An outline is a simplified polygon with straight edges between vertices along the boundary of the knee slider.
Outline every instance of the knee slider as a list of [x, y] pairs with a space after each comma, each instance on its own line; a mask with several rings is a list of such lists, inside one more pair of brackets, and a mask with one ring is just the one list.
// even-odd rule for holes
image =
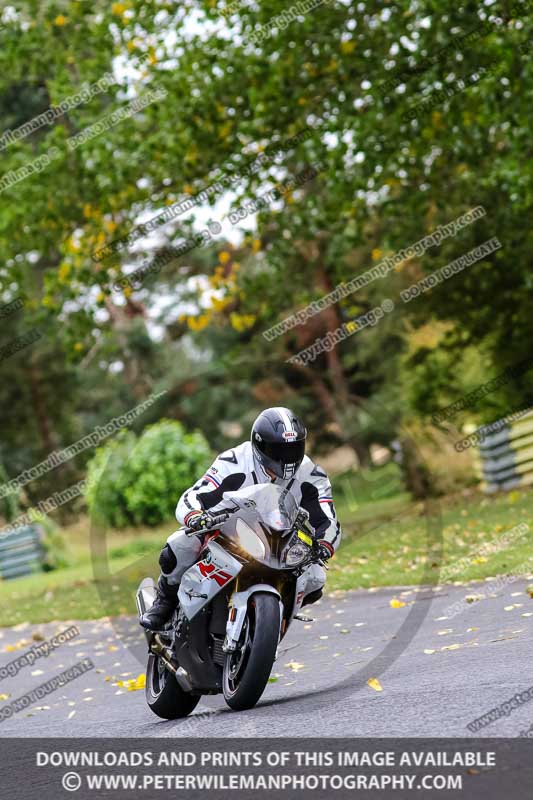
[[159, 564], [163, 573], [168, 575], [175, 569], [177, 565], [177, 561], [176, 557], [174, 553], [167, 543], [161, 551], [159, 558]]

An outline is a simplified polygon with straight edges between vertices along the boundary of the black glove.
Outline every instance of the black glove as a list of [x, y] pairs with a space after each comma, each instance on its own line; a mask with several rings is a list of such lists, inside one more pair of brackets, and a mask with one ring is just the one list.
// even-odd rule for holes
[[186, 526], [193, 530], [199, 530], [212, 527], [213, 521], [212, 515], [207, 512], [200, 511], [196, 512], [191, 512], [187, 517]]
[[328, 542], [324, 540], [320, 540], [317, 544], [318, 548], [318, 553], [320, 560], [326, 561], [334, 555], [334, 549], [332, 545]]

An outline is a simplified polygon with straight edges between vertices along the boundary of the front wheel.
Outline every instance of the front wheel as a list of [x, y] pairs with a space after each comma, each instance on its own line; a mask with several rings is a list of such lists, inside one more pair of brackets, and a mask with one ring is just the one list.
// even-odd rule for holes
[[252, 596], [242, 631], [239, 646], [235, 652], [226, 654], [223, 671], [223, 691], [226, 702], [233, 710], [243, 710], [252, 708], [260, 698], [266, 686], [274, 661], [279, 638], [280, 622], [279, 600], [277, 596], [269, 593], [257, 593]]
[[150, 653], [148, 661], [146, 679], [146, 699], [150, 708], [157, 716], [168, 720], [181, 718], [186, 716], [192, 712], [200, 700], [200, 695], [192, 695], [184, 691], [177, 682], [175, 677], [163, 664], [158, 656]]

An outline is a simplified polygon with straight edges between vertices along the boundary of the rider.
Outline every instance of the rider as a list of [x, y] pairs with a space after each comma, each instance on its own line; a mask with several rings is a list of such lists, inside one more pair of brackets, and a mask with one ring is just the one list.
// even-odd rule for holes
[[[219, 455], [203, 477], [181, 496], [176, 511], [177, 520], [191, 529], [209, 528], [211, 520], [209, 510], [222, 500], [225, 491], [235, 491], [255, 484], [270, 483], [287, 489], [294, 497], [298, 505], [309, 513], [309, 521], [319, 536], [319, 556], [324, 562], [332, 556], [340, 543], [341, 529], [335, 513], [330, 482], [325, 472], [305, 455], [306, 429], [298, 417], [289, 409], [282, 407], [265, 409], [257, 418], [252, 426], [251, 439]], [[202, 546], [201, 536], [188, 536], [183, 532], [175, 532], [170, 536], [159, 557], [161, 570], [156, 597], [152, 606], [141, 618], [141, 625], [147, 629], [160, 630], [170, 618], [177, 602], [177, 594], [182, 576], [198, 559]], [[306, 567], [310, 572], [309, 590], [303, 601], [303, 605], [313, 603], [321, 597], [326, 577], [324, 569], [316, 562]]]

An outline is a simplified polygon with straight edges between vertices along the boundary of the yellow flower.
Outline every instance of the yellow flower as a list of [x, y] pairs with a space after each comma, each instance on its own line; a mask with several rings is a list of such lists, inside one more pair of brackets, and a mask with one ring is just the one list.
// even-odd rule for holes
[[67, 23], [67, 19], [63, 14], [59, 15], [55, 18], [54, 23], [57, 26], [63, 26]]
[[59, 268], [58, 272], [59, 282], [65, 282], [70, 274], [71, 269], [71, 265], [63, 262]]
[[231, 257], [230, 253], [226, 251], [222, 251], [219, 255], [219, 261], [223, 264], [227, 264]]
[[123, 295], [127, 298], [128, 298], [132, 295], [133, 291], [131, 287], [128, 286], [123, 289]]
[[105, 299], [105, 295], [103, 291], [99, 291], [96, 298], [97, 303], [102, 303]]
[[198, 156], [198, 150], [195, 144], [193, 144], [188, 151], [185, 156], [185, 161], [193, 163], [197, 160]]
[[252, 250], [255, 254], [256, 253], [261, 250], [261, 243], [259, 239], [254, 239], [252, 242]]
[[112, 4], [111, 9], [113, 15], [121, 16], [127, 8], [127, 6], [122, 3], [116, 2]]
[[74, 253], [75, 253], [80, 250], [80, 245], [76, 242], [71, 237], [67, 240], [66, 244], [66, 248], [67, 252]]
[[200, 331], [207, 327], [207, 326], [211, 317], [207, 314], [203, 314], [196, 317], [188, 317], [187, 322], [189, 329], [195, 331]]
[[211, 301], [213, 309], [217, 312], [223, 311], [231, 302], [231, 298], [224, 298], [220, 299], [212, 296]]
[[307, 102], [307, 99], [303, 97], [300, 97], [298, 100], [298, 105], [304, 106]]
[[233, 328], [238, 332], [242, 332], [249, 328], [254, 324], [255, 320], [255, 316], [250, 314], [251, 315], [242, 315], [235, 312], [230, 313], [230, 322]]
[[83, 348], [83, 344], [79, 342], [76, 342], [74, 345], [74, 350], [78, 352], [82, 350]]
[[232, 126], [231, 122], [228, 122], [220, 128], [219, 134], [219, 138], [224, 140], [227, 139], [231, 131], [232, 127]]
[[113, 233], [117, 227], [117, 224], [112, 220], [105, 220], [104, 222], [104, 226], [108, 232]]
[[351, 40], [353, 41], [343, 41], [341, 44], [341, 51], [345, 54], [351, 54], [355, 49], [357, 45], [356, 41]]
[[372, 259], [375, 261], [379, 260], [381, 258], [382, 252], [380, 249], [373, 249], [372, 252]]

